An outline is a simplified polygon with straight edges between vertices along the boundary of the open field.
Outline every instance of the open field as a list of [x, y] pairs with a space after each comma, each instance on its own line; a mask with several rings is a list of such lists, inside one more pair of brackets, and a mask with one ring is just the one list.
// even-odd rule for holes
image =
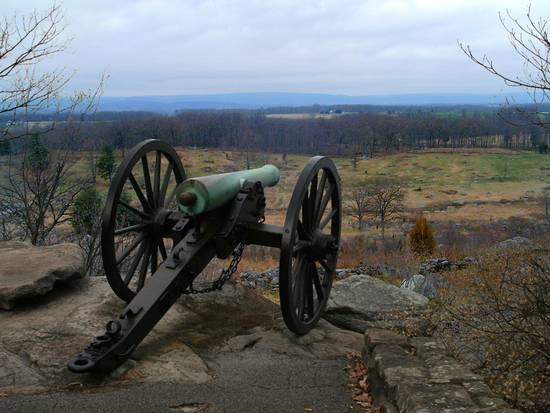
[[264, 115], [268, 118], [293, 120], [310, 119], [333, 119], [342, 116], [346, 115], [348, 113], [285, 113], [281, 114], [270, 114]]
[[[543, 190], [550, 182], [550, 156], [527, 152], [501, 151], [494, 153], [471, 151], [455, 152], [414, 152], [383, 156], [358, 162], [355, 170], [350, 159], [334, 158], [341, 175], [344, 194], [373, 180], [380, 179], [391, 179], [403, 185], [406, 190], [405, 204], [412, 212], [423, 211], [433, 220], [473, 220], [477, 221], [492, 220], [514, 216], [537, 216], [543, 212], [541, 201]], [[268, 206], [272, 211], [269, 218], [273, 222], [281, 222], [297, 176], [310, 157], [299, 155], [288, 155], [285, 164], [280, 154], [254, 154], [252, 163], [255, 167], [267, 163], [273, 163], [281, 169], [282, 178], [278, 186], [267, 190]], [[245, 167], [244, 155], [239, 152], [179, 148], [178, 152], [189, 176], [203, 175], [240, 169]]]
[[[334, 158], [342, 178], [344, 197], [354, 188], [362, 186], [373, 180], [391, 180], [403, 185], [406, 193], [405, 204], [411, 213], [424, 212], [430, 220], [443, 221], [453, 220], [458, 221], [468, 220], [483, 221], [519, 216], [538, 216], [543, 212], [542, 197], [544, 188], [550, 184], [550, 156], [536, 153], [501, 150], [495, 151], [454, 150], [450, 151], [421, 151], [382, 156], [358, 161], [354, 169], [351, 160], [344, 158]], [[268, 199], [269, 221], [273, 223], [281, 223], [298, 175], [309, 159], [307, 155], [288, 155], [285, 162], [281, 154], [264, 154], [254, 153], [249, 155], [251, 168], [271, 162], [280, 168], [283, 177], [277, 186], [266, 190]], [[188, 176], [196, 176], [227, 172], [246, 168], [246, 154], [239, 151], [228, 151], [197, 148], [176, 148]], [[75, 154], [76, 162], [72, 169], [76, 174], [84, 176], [89, 170], [88, 154]], [[0, 180], [4, 180], [7, 159], [0, 159]], [[108, 190], [108, 183], [99, 178], [97, 184], [100, 191]], [[345, 232], [357, 233], [346, 226]], [[119, 161], [123, 154], [117, 153]]]

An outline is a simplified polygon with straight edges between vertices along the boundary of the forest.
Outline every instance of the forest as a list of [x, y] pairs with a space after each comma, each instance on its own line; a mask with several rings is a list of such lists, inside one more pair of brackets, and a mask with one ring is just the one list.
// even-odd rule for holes
[[[127, 148], [146, 138], [162, 139], [176, 146], [183, 146], [305, 154], [371, 157], [381, 153], [391, 153], [417, 149], [466, 147], [471, 148], [502, 147], [500, 148], [546, 151], [550, 133], [533, 122], [533, 116], [546, 117], [545, 113], [528, 106], [499, 108], [485, 107], [381, 107], [363, 105], [337, 108], [317, 107], [302, 108], [302, 112], [292, 112], [286, 108], [284, 114], [272, 115], [278, 111], [246, 110], [184, 111], [171, 115], [162, 115], [150, 112], [100, 112], [78, 117], [42, 114], [26, 118], [0, 118], [0, 124], [8, 125], [16, 136], [24, 131], [49, 135], [47, 140], [52, 146], [68, 145], [73, 149], [95, 149], [106, 142], [118, 149]], [[67, 141], [66, 130], [70, 124], [78, 124], [79, 133]], [[17, 152], [17, 145], [13, 142], [0, 148], [6, 154], [10, 149]], [[285, 113], [300, 113], [298, 117], [285, 117]], [[336, 114], [327, 116], [319, 115], [331, 112]], [[64, 127], [52, 127], [56, 123]]]

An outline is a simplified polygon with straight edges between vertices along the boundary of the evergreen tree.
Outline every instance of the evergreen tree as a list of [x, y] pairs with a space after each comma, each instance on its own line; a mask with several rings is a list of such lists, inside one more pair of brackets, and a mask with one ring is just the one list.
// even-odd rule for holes
[[6, 140], [7, 141], [4, 141], [0, 140], [0, 156], [5, 155], [10, 155], [11, 153], [11, 149], [10, 142]]
[[103, 200], [100, 194], [94, 187], [83, 190], [83, 191], [79, 193], [74, 203], [70, 222], [76, 234], [80, 236], [87, 235], [93, 235], [99, 226], [99, 215], [102, 209]]
[[39, 135], [36, 134], [31, 137], [28, 150], [28, 157], [29, 165], [33, 170], [38, 171], [43, 171], [47, 169], [49, 164], [49, 150], [42, 142]]
[[109, 144], [104, 144], [101, 149], [101, 154], [97, 162], [96, 167], [98, 172], [101, 177], [110, 182], [113, 174], [116, 168], [114, 152], [113, 146]]

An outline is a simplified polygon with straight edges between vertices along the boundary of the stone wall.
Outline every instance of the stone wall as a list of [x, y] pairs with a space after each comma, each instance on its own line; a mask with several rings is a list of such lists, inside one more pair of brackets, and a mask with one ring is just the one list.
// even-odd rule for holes
[[369, 382], [375, 400], [383, 406], [382, 412], [391, 413], [434, 413], [438, 412], [453, 413], [463, 412], [474, 413], [482, 412], [493, 413], [519, 413], [491, 391], [479, 375], [475, 374], [467, 367], [446, 354], [444, 347], [431, 337], [408, 338], [388, 330], [370, 329], [365, 334], [365, 342], [363, 357], [369, 369]]

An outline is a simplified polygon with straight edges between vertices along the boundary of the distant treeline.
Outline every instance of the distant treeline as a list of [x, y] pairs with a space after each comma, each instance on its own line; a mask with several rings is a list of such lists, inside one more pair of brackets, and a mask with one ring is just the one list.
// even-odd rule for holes
[[[101, 113], [87, 116], [79, 123], [77, 132], [73, 131], [70, 145], [76, 149], [88, 149], [95, 148], [104, 141], [118, 148], [128, 148], [143, 139], [150, 138], [162, 139], [173, 145], [218, 148], [231, 148], [247, 151], [263, 151], [295, 153], [343, 155], [372, 155], [378, 153], [427, 148], [458, 147], [497, 147], [536, 150], [548, 143], [550, 132], [533, 125], [524, 125], [524, 109], [519, 111], [513, 108], [504, 112], [485, 107], [486, 111], [474, 111], [465, 107], [447, 107], [401, 110], [386, 107], [384, 112], [351, 112], [344, 109], [343, 113], [330, 117], [305, 116], [296, 118], [268, 117], [264, 111], [203, 111], [183, 112], [169, 117], [146, 112]], [[67, 119], [55, 119], [57, 126], [54, 131], [49, 133], [49, 141], [53, 144], [59, 141], [62, 131], [69, 128]], [[53, 119], [43, 115], [31, 122], [31, 129], [40, 130]]]

